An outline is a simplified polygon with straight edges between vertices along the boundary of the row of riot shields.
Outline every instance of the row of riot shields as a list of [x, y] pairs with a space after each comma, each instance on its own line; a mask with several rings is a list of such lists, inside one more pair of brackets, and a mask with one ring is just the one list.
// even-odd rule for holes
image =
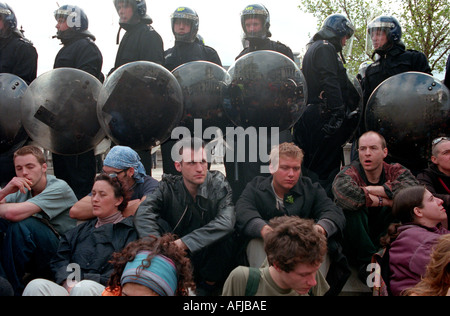
[[[55, 69], [40, 76], [28, 86], [18, 77], [8, 74], [0, 74], [0, 155], [21, 147], [28, 137], [52, 152], [64, 155], [80, 154], [93, 149], [107, 136], [116, 144], [129, 146], [135, 149], [144, 149], [161, 144], [170, 138], [175, 127], [184, 127], [193, 133], [199, 131], [194, 122], [201, 118], [201, 134], [206, 128], [217, 127], [225, 136], [227, 127], [277, 127], [282, 131], [292, 128], [306, 110], [307, 88], [305, 78], [296, 64], [284, 55], [269, 51], [258, 51], [246, 55], [237, 60], [228, 71], [215, 64], [202, 61], [187, 63], [170, 72], [160, 65], [144, 61], [127, 64], [118, 69], [102, 84], [97, 79], [85, 72], [70, 68]], [[405, 73], [388, 79], [375, 90], [363, 112], [361, 103], [352, 109], [352, 120], [356, 115], [360, 118], [354, 126], [356, 132], [359, 123], [365, 124], [366, 129], [378, 131], [386, 137], [391, 155], [410, 158], [413, 148], [419, 156], [429, 155], [428, 148], [433, 137], [449, 133], [450, 94], [447, 88], [431, 76], [419, 73]], [[356, 90], [361, 93], [359, 82], [353, 80]]]

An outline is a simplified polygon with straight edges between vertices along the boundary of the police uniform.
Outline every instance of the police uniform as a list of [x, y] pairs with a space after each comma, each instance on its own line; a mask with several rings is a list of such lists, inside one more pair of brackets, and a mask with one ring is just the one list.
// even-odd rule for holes
[[[37, 76], [37, 65], [38, 55], [36, 50], [32, 43], [27, 39], [16, 29], [8, 38], [0, 38], [0, 73], [6, 73], [13, 74], [21, 78], [29, 85]], [[13, 153], [10, 152], [0, 155], [0, 186], [6, 185], [15, 175], [15, 170], [13, 162]]]
[[[95, 36], [88, 31], [76, 31], [72, 29], [68, 29], [67, 31], [59, 33], [58, 36], [64, 46], [60, 50], [55, 59], [54, 68], [73, 68], [81, 70], [91, 74], [102, 82], [104, 81], [104, 77], [102, 73], [103, 57], [95, 42]], [[53, 160], [54, 174], [58, 178], [66, 181], [73, 190], [79, 200], [91, 192], [97, 170], [97, 166], [94, 149], [85, 153], [77, 155], [67, 156], [52, 153]]]
[[356, 127], [352, 122], [345, 121], [340, 127], [336, 116], [343, 120], [347, 111], [346, 106], [351, 98], [358, 98], [356, 90], [348, 78], [346, 69], [341, 58], [338, 54], [341, 50], [340, 39], [321, 30], [315, 36], [303, 59], [303, 71], [307, 83], [308, 91], [307, 109], [294, 128], [294, 138], [297, 145], [304, 150], [305, 154], [303, 165], [305, 175], [318, 182], [326, 189], [327, 193], [331, 196], [331, 184], [341, 165], [343, 155], [342, 146]]
[[413, 71], [426, 73], [432, 75], [431, 70], [427, 58], [423, 53], [413, 50], [406, 50], [403, 43], [401, 42], [395, 44], [389, 49], [385, 51], [377, 51], [378, 57], [375, 62], [366, 69], [366, 75], [362, 83], [364, 96], [364, 103], [366, 105], [373, 91], [385, 80], [395, 75], [406, 72]]

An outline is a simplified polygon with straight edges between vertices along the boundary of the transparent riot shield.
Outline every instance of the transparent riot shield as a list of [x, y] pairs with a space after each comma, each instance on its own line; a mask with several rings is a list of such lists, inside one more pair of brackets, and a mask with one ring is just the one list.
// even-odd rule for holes
[[450, 92], [440, 81], [427, 74], [415, 72], [408, 72], [391, 77], [383, 82], [375, 89], [368, 102], [365, 114], [365, 125], [367, 130], [374, 130], [385, 136], [387, 142], [390, 155], [395, 159], [408, 162], [412, 164], [427, 161], [431, 155], [431, 143], [434, 138], [443, 135], [450, 135]]
[[179, 84], [173, 74], [160, 65], [145, 60], [124, 65], [116, 70], [105, 82], [101, 90], [97, 107], [98, 116], [101, 126], [115, 144], [128, 146], [135, 149], [147, 149], [159, 145], [170, 137], [172, 129], [179, 124], [183, 114], [183, 95]]
[[24, 127], [31, 138], [40, 145], [54, 153], [62, 155], [75, 155], [84, 153], [93, 149], [102, 141], [105, 135], [101, 128], [97, 118], [96, 108], [98, 96], [102, 85], [100, 81], [86, 72], [72, 68], [58, 68], [50, 71], [40, 76], [30, 84], [22, 100], [21, 115]]
[[217, 127], [224, 131], [226, 127], [233, 124], [226, 115], [223, 105], [225, 101], [229, 99], [227, 82], [229, 82], [229, 76], [226, 70], [220, 66], [210, 62], [204, 61], [194, 61], [180, 66], [172, 72], [178, 81], [183, 92], [184, 102], [184, 113], [179, 126], [184, 126], [194, 133], [194, 119], [201, 119], [203, 130], [212, 127]]
[[0, 154], [14, 151], [21, 147], [26, 142], [28, 135], [23, 127], [20, 110], [22, 99], [28, 87], [28, 86], [20, 77], [10, 74], [2, 73], [0, 76]]
[[238, 59], [230, 68], [228, 72], [230, 76], [229, 91], [230, 98], [226, 101], [224, 106], [227, 115], [236, 126], [249, 127], [279, 127], [281, 131], [291, 128], [300, 118], [306, 108], [307, 90], [306, 81], [301, 71], [293, 61], [284, 55], [273, 51], [257, 51], [245, 55]]

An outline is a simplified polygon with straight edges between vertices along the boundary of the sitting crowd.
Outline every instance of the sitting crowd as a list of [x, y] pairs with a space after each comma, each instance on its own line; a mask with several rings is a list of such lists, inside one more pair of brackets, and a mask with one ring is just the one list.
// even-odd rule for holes
[[[388, 149], [384, 137], [376, 132], [367, 132], [358, 139], [359, 159], [342, 168], [332, 186], [334, 201], [320, 185], [302, 176], [303, 151], [294, 144], [284, 143], [273, 148], [270, 158], [270, 176], [257, 176], [248, 184], [235, 205], [230, 184], [220, 171], [209, 171], [205, 143], [198, 138], [180, 140], [180, 156], [174, 167], [181, 175], [164, 175], [160, 182], [147, 175], [138, 154], [129, 147], [114, 146], [104, 160], [102, 173], [96, 176], [91, 194], [78, 201], [71, 188], [64, 182], [47, 173], [47, 165], [43, 152], [36, 146], [24, 146], [13, 155], [16, 175], [0, 192], [0, 295], [58, 296], [153, 296], [222, 295], [226, 296], [283, 295], [339, 295], [355, 267], [363, 284], [370, 284], [372, 257], [385, 246], [389, 293], [393, 295], [449, 295], [448, 216], [450, 197], [450, 138], [441, 137], [433, 141], [430, 167], [416, 177], [405, 167], [397, 163], [387, 163]], [[330, 265], [322, 270], [327, 257]]]

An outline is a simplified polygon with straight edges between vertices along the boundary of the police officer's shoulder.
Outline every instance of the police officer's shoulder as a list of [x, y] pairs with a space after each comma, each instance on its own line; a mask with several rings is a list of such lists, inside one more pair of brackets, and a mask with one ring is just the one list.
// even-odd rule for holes
[[33, 42], [30, 40], [24, 37], [19, 37], [18, 39], [20, 43], [31, 46], [33, 46]]

